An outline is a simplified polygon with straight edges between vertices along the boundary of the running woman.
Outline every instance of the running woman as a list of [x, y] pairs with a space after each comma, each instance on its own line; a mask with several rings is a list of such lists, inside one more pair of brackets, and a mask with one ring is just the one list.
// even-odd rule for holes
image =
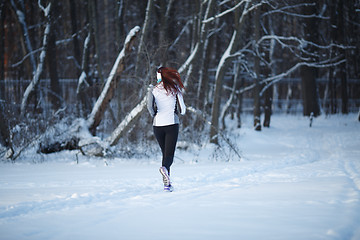
[[165, 191], [172, 191], [173, 189], [170, 179], [170, 168], [173, 162], [174, 155], [179, 131], [179, 119], [178, 114], [184, 115], [186, 111], [186, 107], [184, 103], [182, 92], [184, 88], [180, 75], [177, 70], [165, 67], [160, 67], [157, 71], [157, 82], [156, 86], [150, 88], [147, 97], [147, 108], [153, 118], [153, 126], [154, 134], [158, 142], [162, 152], [162, 165], [159, 170], [163, 178], [164, 188]]

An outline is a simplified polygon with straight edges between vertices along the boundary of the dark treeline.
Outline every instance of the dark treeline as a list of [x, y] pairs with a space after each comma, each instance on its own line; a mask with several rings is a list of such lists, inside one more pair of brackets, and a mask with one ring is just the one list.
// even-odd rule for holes
[[[25, 145], [24, 135], [18, 137], [20, 131], [27, 129], [27, 140], [32, 139], [42, 133], [51, 125], [65, 120], [88, 117], [106, 82], [116, 59], [123, 48], [126, 37], [135, 26], [141, 27], [134, 44], [125, 60], [124, 68], [115, 75], [116, 82], [112, 99], [100, 124], [91, 133], [103, 137], [108, 136], [114, 129], [142, 100], [149, 84], [154, 82], [156, 67], [166, 66], [178, 69], [186, 86], [185, 100], [191, 110], [183, 120], [185, 132], [192, 133], [194, 139], [204, 139], [204, 131], [208, 131], [206, 139], [218, 144], [219, 129], [225, 129], [225, 117], [229, 114], [237, 119], [240, 128], [244, 101], [251, 100], [255, 129], [260, 131], [262, 126], [269, 127], [272, 111], [278, 100], [291, 98], [302, 99], [303, 116], [311, 116], [358, 111], [360, 104], [360, 53], [360, 2], [353, 0], [256, 0], [252, 1], [238, 0], [131, 0], [108, 0], [104, 1], [88, 0], [6, 0], [0, 2], [0, 83], [1, 143], [7, 147]], [[141, 117], [130, 123], [123, 141], [137, 141], [144, 138], [144, 126], [151, 121], [145, 112]], [[65, 85], [69, 78], [77, 80], [71, 84]], [[152, 134], [145, 133], [145, 139]], [[211, 127], [206, 124], [211, 121]], [[198, 129], [197, 133], [191, 129]]]

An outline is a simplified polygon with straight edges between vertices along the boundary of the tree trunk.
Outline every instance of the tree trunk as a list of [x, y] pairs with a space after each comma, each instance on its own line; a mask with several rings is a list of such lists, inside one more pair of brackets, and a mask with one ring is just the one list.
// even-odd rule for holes
[[309, 116], [313, 113], [315, 117], [319, 115], [320, 113], [319, 105], [318, 101], [317, 88], [316, 82], [317, 70], [318, 69], [314, 68], [303, 66], [301, 69], [302, 88], [303, 106], [303, 115], [305, 116]]
[[[198, 105], [198, 109], [203, 110], [207, 88], [208, 80], [208, 75], [207, 71], [210, 60], [209, 61], [210, 51], [209, 45], [211, 44], [213, 38], [209, 38], [208, 35], [209, 24], [205, 23], [201, 23], [200, 34], [200, 38], [199, 40], [201, 45], [199, 47], [199, 52], [198, 56], [196, 60], [197, 60], [201, 61], [200, 68], [200, 72], [199, 85], [197, 91]], [[209, 0], [207, 8], [205, 12], [204, 19], [206, 19], [212, 16], [214, 11], [215, 1], [213, 0]]]
[[[5, 1], [2, 1], [0, 4], [0, 81], [5, 79], [5, 42], [4, 44], [5, 38], [5, 31], [4, 27], [6, 10], [5, 7]], [[4, 92], [2, 88], [3, 86], [4, 85], [0, 84], [0, 100], [4, 93]]]
[[123, 41], [122, 38], [125, 34], [124, 25], [123, 27], [124, 18], [125, 0], [121, 0], [114, 2], [116, 5], [115, 29], [116, 43], [117, 50], [120, 51], [122, 46], [121, 46]]
[[170, 32], [174, 28], [169, 28], [169, 25], [172, 19], [171, 18], [170, 14], [172, 6], [174, 2], [174, 0], [161, 0], [159, 3], [160, 7], [158, 16], [159, 14], [158, 23], [159, 27], [158, 33], [159, 33], [157, 37], [160, 51], [158, 54], [159, 54], [159, 59], [156, 63], [166, 67], [169, 55], [166, 51], [167, 49], [168, 51], [168, 41], [170, 33]]
[[89, 98], [86, 95], [86, 90], [91, 85], [87, 82], [89, 81], [88, 72], [89, 66], [88, 68], [89, 56], [89, 49], [91, 34], [90, 31], [84, 41], [83, 50], [81, 68], [82, 71], [80, 77], [79, 75], [76, 94], [77, 92], [77, 98], [80, 103], [81, 104], [77, 105], [80, 109], [78, 109], [78, 111], [82, 117], [87, 116], [90, 112], [91, 106]]
[[144, 55], [145, 48], [145, 44], [147, 37], [149, 29], [149, 26], [151, 22], [151, 16], [152, 16], [154, 0], [148, 0], [146, 11], [146, 15], [144, 21], [142, 29], [141, 37], [140, 37], [137, 55], [136, 63], [135, 68], [135, 72], [136, 76], [140, 76], [143, 72], [140, 72], [140, 68], [139, 70], [141, 64], [144, 64], [144, 59], [145, 53]]
[[[254, 82], [255, 80], [255, 85], [253, 93], [254, 101], [253, 121], [254, 129], [257, 131], [261, 131], [261, 126], [260, 113], [261, 115], [260, 108], [260, 83], [259, 85], [260, 77], [260, 56], [255, 56], [254, 63], [254, 71], [256, 76], [255, 77]], [[255, 24], [255, 43], [256, 41], [257, 43], [260, 38], [260, 9], [256, 9], [254, 18]]]
[[[347, 80], [346, 67], [346, 63], [342, 63], [339, 67], [340, 68], [339, 73], [341, 81], [341, 87], [342, 109], [342, 113], [347, 115], [348, 111], [348, 95]], [[344, 4], [343, 0], [338, 0], [340, 1], [337, 1], [338, 6], [337, 7], [338, 26], [337, 43], [341, 45], [346, 45], [345, 39], [346, 29], [345, 31], [344, 16]], [[342, 49], [339, 49], [341, 55], [345, 58], [346, 58], [346, 51]]]
[[[272, 112], [272, 107], [273, 89], [273, 85], [272, 85], [266, 89], [263, 96], [264, 98], [264, 117], [263, 126], [266, 127], [270, 127], [270, 123]], [[273, 69], [271, 67], [273, 65], [272, 62], [275, 44], [275, 40], [270, 40], [269, 47], [268, 49], [264, 49], [264, 60], [270, 64], [270, 67], [266, 64], [262, 65], [261, 71], [263, 74], [265, 78], [270, 77], [271, 73]], [[263, 24], [269, 28], [271, 33], [269, 34], [275, 35], [274, 31], [272, 27], [272, 22], [270, 17], [266, 17], [263, 21], [264, 21]], [[268, 11], [267, 7], [263, 7], [263, 12], [268, 12]]]
[[11, 143], [9, 129], [7, 119], [4, 114], [4, 108], [2, 102], [0, 102], [0, 117], [1, 121], [0, 128], [0, 143], [1, 143], [6, 147], [8, 148], [11, 147]]
[[88, 0], [88, 4], [89, 10], [91, 33], [93, 34], [93, 38], [95, 47], [95, 57], [97, 73], [99, 78], [102, 84], [104, 82], [102, 70], [102, 62], [100, 57], [101, 55], [99, 39], [98, 24], [97, 5], [97, 1], [95, 0]]
[[[303, 112], [304, 116], [310, 116], [312, 113], [316, 118], [320, 113], [320, 105], [319, 107], [317, 88], [316, 79], [318, 72], [316, 68], [306, 66], [302, 66], [300, 70], [301, 71], [302, 87], [303, 108]], [[318, 25], [317, 20], [314, 16], [313, 18], [306, 18], [303, 25], [304, 29], [304, 35], [305, 33], [304, 39], [310, 42], [316, 43], [318, 39], [317, 31]], [[317, 5], [310, 5], [305, 7], [304, 12], [307, 15], [312, 15], [317, 16]], [[315, 53], [316, 51], [311, 45], [305, 49], [311, 53]], [[314, 3], [310, 0], [307, 0], [308, 3]]]
[[81, 53], [78, 39], [77, 30], [78, 32], [77, 21], [77, 12], [75, 0], [69, 0], [70, 6], [71, 27], [71, 29], [73, 37], [72, 36], [74, 55], [75, 63], [77, 67], [76, 68], [77, 76], [80, 76], [81, 72], [81, 67], [80, 69], [81, 63]]
[[264, 93], [264, 119], [263, 126], [266, 127], [270, 127], [270, 123], [272, 111], [272, 102], [273, 90], [273, 86], [270, 86]]
[[56, 34], [57, 14], [56, 10], [58, 6], [58, 1], [52, 0], [51, 3], [53, 6], [51, 9], [48, 21], [50, 21], [51, 28], [50, 26], [49, 40], [47, 48], [47, 52], [46, 56], [49, 71], [50, 79], [50, 87], [51, 91], [50, 96], [50, 100], [52, 104], [53, 109], [56, 110], [61, 107], [61, 102], [62, 102], [60, 97], [62, 96], [61, 90], [59, 82], [57, 66], [57, 61], [56, 38]]
[[220, 117], [220, 118], [222, 122], [222, 130], [226, 128], [225, 121], [226, 113], [231, 106], [233, 102], [234, 98], [236, 94], [236, 88], [238, 84], [240, 68], [239, 63], [235, 63], [233, 69], [234, 67], [234, 77], [232, 90], [230, 96], [226, 102], [221, 112]]

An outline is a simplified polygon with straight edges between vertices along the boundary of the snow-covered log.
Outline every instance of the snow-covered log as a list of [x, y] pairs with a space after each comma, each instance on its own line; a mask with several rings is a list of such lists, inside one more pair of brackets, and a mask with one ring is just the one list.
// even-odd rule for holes
[[117, 58], [103, 88], [102, 92], [96, 102], [89, 117], [87, 118], [89, 129], [93, 132], [99, 124], [107, 106], [113, 95], [116, 85], [116, 78], [114, 78], [115, 74], [119, 74], [123, 71], [124, 67], [124, 61], [127, 56], [131, 50], [132, 45], [137, 34], [140, 30], [140, 26], [136, 26], [131, 30], [127, 36], [125, 41], [124, 46]]
[[[48, 36], [50, 32], [50, 25], [51, 27], [50, 21], [47, 21], [46, 26], [44, 31], [43, 42], [43, 48], [40, 54], [39, 62], [37, 66], [37, 68], [32, 80], [26, 89], [24, 94], [23, 97], [21, 105], [21, 116], [24, 116], [26, 106], [30, 95], [34, 90], [40, 79], [41, 74], [43, 70], [43, 67], [46, 54], [46, 47], [48, 43]], [[46, 8], [44, 8], [39, 4], [41, 8], [44, 12], [45, 17], [48, 18], [50, 12], [51, 4], [50, 2]]]

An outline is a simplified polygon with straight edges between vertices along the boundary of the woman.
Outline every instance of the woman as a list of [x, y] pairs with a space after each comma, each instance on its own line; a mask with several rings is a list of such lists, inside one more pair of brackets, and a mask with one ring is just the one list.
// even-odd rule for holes
[[183, 98], [182, 92], [181, 92], [184, 87], [181, 81], [180, 75], [175, 69], [164, 67], [160, 67], [157, 71], [157, 85], [149, 89], [147, 101], [147, 107], [153, 119], [153, 130], [162, 152], [162, 166], [159, 170], [163, 177], [164, 189], [166, 191], [172, 191], [173, 189], [170, 179], [170, 168], [173, 162], [179, 128], [179, 120], [178, 113], [184, 116], [186, 109]]

